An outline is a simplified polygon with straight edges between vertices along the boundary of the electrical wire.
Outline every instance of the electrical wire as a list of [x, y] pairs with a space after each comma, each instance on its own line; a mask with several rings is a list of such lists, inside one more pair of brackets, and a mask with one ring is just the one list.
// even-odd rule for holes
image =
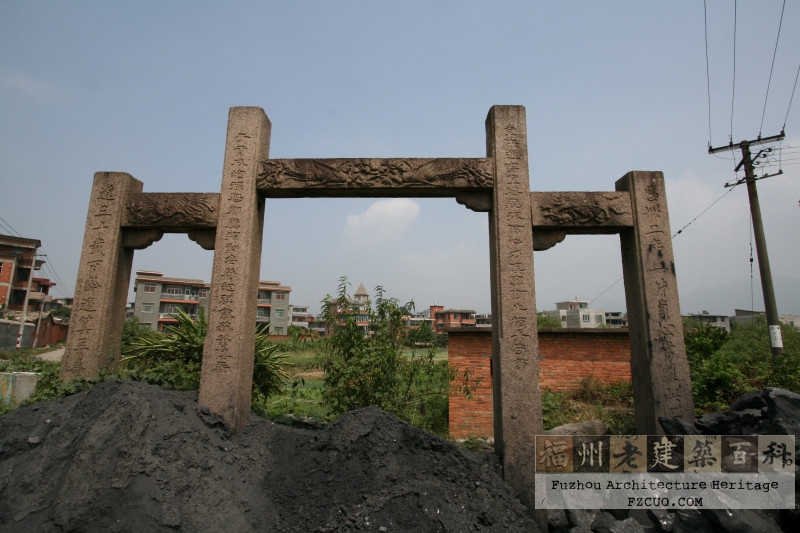
[[782, 24], [783, 17], [785, 8], [785, 0], [783, 2], [783, 3], [775, 45], [772, 62], [765, 98], [764, 108], [763, 109], [761, 123], [759, 129], [759, 138], [761, 136], [766, 109], [774, 66]]
[[0, 218], [0, 222], [5, 231], [9, 231], [12, 235], [19, 237], [21, 237], [21, 235], [6, 221], [1, 217]]
[[713, 202], [707, 207], [692, 219], [684, 226], [673, 235], [672, 236], [672, 240], [679, 235], [689, 226], [693, 223], [709, 210], [717, 203], [723, 199], [726, 195], [733, 191], [736, 187], [736, 184], [728, 189], [725, 193]]
[[[708, 211], [717, 203], [723, 199], [724, 197], [735, 189], [737, 185], [731, 187], [721, 196], [704, 209], [671, 237], [673, 239], [679, 235], [688, 227]], [[589, 301], [589, 305], [607, 292], [621, 281], [624, 277], [621, 277], [615, 281], [608, 287]]]
[[800, 63], [798, 66], [798, 72], [797, 72], [794, 84], [789, 103], [787, 110], [786, 116], [784, 120], [784, 124], [783, 128], [785, 132], [786, 121], [787, 123], [789, 113], [793, 99], [797, 85], [798, 79], [799, 76], [800, 78]]
[[[754, 261], [753, 256], [753, 232], [752, 219], [749, 225], [750, 235], [750, 256], [749, 260], [750, 262], [750, 281], [751, 303], [751, 311], [754, 311], [755, 308], [754, 303], [754, 276], [753, 265]], [[750, 314], [753, 315], [753, 313]]]
[[708, 146], [711, 147], [711, 138], [712, 134], [711, 119], [711, 104], [710, 81], [710, 69], [709, 65], [708, 42], [707, 6], [707, 0], [704, 0], [704, 21], [705, 43], [706, 70], [707, 78], [707, 88], [708, 110], [708, 119], [709, 137]]
[[731, 107], [730, 130], [729, 138], [731, 143], [733, 142], [733, 128], [734, 112], [735, 92], [736, 70], [736, 44], [737, 22], [737, 10], [738, 2], [734, 1], [734, 20], [733, 43], [733, 73], [732, 90]]
[[620, 282], [623, 278], [623, 277], [618, 278], [616, 281], [603, 291], [588, 302], [588, 304], [590, 304], [596, 300]]

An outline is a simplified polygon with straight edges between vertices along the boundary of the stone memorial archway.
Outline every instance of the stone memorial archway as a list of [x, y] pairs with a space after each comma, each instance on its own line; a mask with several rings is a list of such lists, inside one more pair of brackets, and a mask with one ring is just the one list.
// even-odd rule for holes
[[265, 198], [336, 197], [452, 197], [474, 211], [488, 212], [493, 326], [493, 400], [495, 447], [503, 462], [505, 477], [532, 510], [535, 473], [534, 437], [542, 431], [533, 252], [549, 248], [573, 233], [620, 233], [630, 331], [637, 431], [642, 434], [659, 434], [658, 417], [694, 418], [689, 373], [684, 347], [663, 177], [660, 172], [632, 172], [617, 181], [614, 192], [530, 192], [525, 111], [522, 106], [493, 106], [486, 120], [487, 157], [483, 158], [365, 159], [268, 159], [271, 124], [261, 107], [236, 107], [230, 109], [221, 193], [142, 193], [142, 183], [125, 173], [96, 173], [93, 183], [68, 342], [62, 363], [61, 378], [92, 377], [101, 369], [113, 371], [118, 367], [122, 324], [134, 250], [146, 247], [167, 232], [183, 233], [214, 253], [208, 332], [204, 351], [198, 403], [223, 417], [229, 427], [238, 432], [246, 425], [250, 410], [257, 288], [260, 267]]

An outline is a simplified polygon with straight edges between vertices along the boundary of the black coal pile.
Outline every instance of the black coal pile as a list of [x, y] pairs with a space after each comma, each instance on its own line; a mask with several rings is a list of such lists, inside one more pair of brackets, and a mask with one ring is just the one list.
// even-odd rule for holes
[[196, 393], [174, 392], [135, 382], [107, 381], [79, 394], [51, 402], [19, 408], [0, 418], [0, 532], [103, 531], [274, 531], [279, 532], [398, 531], [538, 531], [511, 488], [502, 479], [493, 454], [477, 454], [412, 427], [381, 410], [370, 408], [350, 412], [323, 429], [304, 429], [278, 425], [254, 416], [243, 432], [230, 436], [219, 418], [197, 408]]
[[[797, 504], [794, 510], [662, 510], [570, 510], [548, 511], [548, 531], [578, 533], [774, 533], [782, 532], [793, 533], [800, 531], [800, 513]], [[692, 423], [676, 418], [659, 420], [667, 435], [795, 435], [796, 493], [800, 480], [800, 469], [796, 460], [800, 457], [800, 395], [783, 389], [768, 388], [746, 394], [733, 403], [729, 410], [707, 414]]]
[[[0, 532], [101, 531], [254, 531], [297, 532], [370, 531], [402, 532], [539, 531], [511, 489], [502, 480], [495, 455], [474, 453], [412, 427], [375, 408], [350, 412], [326, 427], [311, 429], [286, 427], [253, 416], [243, 433], [230, 436], [219, 418], [197, 408], [196, 393], [173, 392], [135, 382], [108, 381], [72, 397], [17, 409], [0, 418]], [[800, 532], [800, 514], [796, 510], [582, 510], [548, 511], [549, 531], [579, 533]], [[693, 423], [674, 419], [660, 421], [668, 434], [794, 434], [800, 444], [800, 395], [775, 388], [743, 395], [728, 411], [706, 415]]]

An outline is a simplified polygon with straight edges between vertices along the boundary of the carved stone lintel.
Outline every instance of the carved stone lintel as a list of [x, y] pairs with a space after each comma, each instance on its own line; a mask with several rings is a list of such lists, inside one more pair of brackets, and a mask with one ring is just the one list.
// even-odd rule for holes
[[123, 227], [146, 228], [180, 229], [189, 228], [213, 228], [217, 225], [219, 198], [219, 193], [140, 193], [135, 195], [128, 201], [122, 223]]
[[386, 196], [447, 197], [460, 190], [478, 189], [491, 190], [494, 180], [493, 166], [488, 158], [423, 158], [405, 159], [399, 158], [377, 159], [273, 159], [260, 161], [257, 185], [259, 192], [269, 197], [363, 196]]
[[490, 212], [492, 205], [492, 198], [490, 193], [476, 192], [462, 192], [455, 195], [456, 201], [460, 204], [475, 212]]
[[545, 230], [535, 229], [533, 232], [533, 241], [534, 251], [543, 251], [553, 247], [564, 240], [566, 236], [566, 231], [562, 230]]
[[201, 230], [191, 230], [187, 232], [188, 238], [200, 245], [203, 248], [207, 250], [215, 250], [216, 230], [214, 229], [207, 230], [203, 229]]
[[163, 237], [164, 232], [156, 229], [126, 229], [123, 234], [122, 244], [124, 248], [139, 250], [145, 249]]
[[551, 229], [566, 229], [571, 233], [594, 233], [613, 232], [621, 228], [632, 226], [633, 222], [630, 195], [624, 192], [531, 192], [532, 223], [534, 228]]

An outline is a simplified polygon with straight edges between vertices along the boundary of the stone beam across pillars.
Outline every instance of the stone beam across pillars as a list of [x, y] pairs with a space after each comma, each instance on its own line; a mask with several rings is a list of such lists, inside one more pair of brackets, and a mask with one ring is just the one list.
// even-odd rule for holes
[[258, 189], [263, 195], [273, 198], [325, 197], [454, 197], [460, 193], [491, 192], [494, 180], [494, 171], [491, 160], [484, 158], [361, 158], [357, 159], [277, 159], [261, 161], [258, 179]]
[[61, 364], [60, 376], [62, 380], [95, 377], [101, 369], [114, 373], [119, 366], [122, 330], [133, 258], [133, 249], [124, 245], [124, 231], [121, 226], [126, 204], [132, 196], [142, 191], [143, 184], [128, 174], [119, 172], [99, 172], [95, 174], [88, 211], [71, 319], [72, 333], [68, 338]]
[[616, 190], [629, 192], [634, 224], [620, 233], [620, 237], [632, 356], [631, 365], [637, 434], [664, 434], [658, 421], [659, 417], [679, 417], [684, 420], [695, 420], [689, 367], [685, 351], [676, 277], [663, 173], [635, 171], [627, 174], [616, 182]]
[[247, 423], [250, 414], [257, 300], [264, 216], [264, 200], [258, 193], [256, 184], [259, 162], [268, 158], [271, 124], [263, 110], [256, 107], [235, 107], [230, 109], [224, 162], [222, 185], [219, 201], [219, 220], [216, 231], [215, 250], [212, 274], [208, 330], [204, 350], [198, 403], [222, 417], [227, 426], [237, 432], [242, 430]]
[[533, 260], [533, 244], [528, 167], [525, 109], [521, 106], [493, 106], [486, 119], [487, 151], [494, 164], [495, 181], [489, 218], [493, 329], [492, 372], [495, 449], [502, 458], [505, 480], [519, 492], [522, 501], [530, 510], [534, 509], [535, 465], [535, 435], [542, 433], [541, 397], [538, 385], [539, 363]]

